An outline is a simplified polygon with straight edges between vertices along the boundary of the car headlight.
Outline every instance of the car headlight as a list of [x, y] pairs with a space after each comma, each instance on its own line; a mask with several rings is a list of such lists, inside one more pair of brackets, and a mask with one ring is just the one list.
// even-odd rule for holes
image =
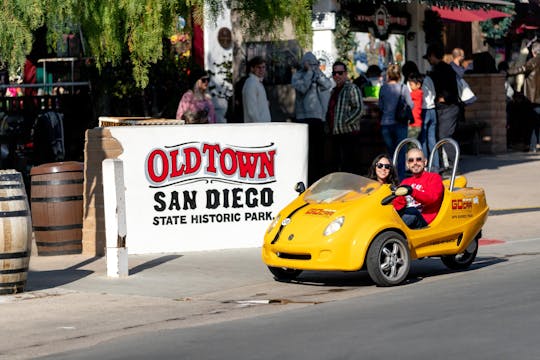
[[267, 231], [267, 233], [270, 233], [279, 222], [281, 218], [280, 214], [278, 214], [274, 219], [270, 225]]
[[332, 221], [325, 229], [323, 233], [324, 236], [328, 236], [338, 231], [342, 226], [344, 222], [344, 216], [342, 216]]

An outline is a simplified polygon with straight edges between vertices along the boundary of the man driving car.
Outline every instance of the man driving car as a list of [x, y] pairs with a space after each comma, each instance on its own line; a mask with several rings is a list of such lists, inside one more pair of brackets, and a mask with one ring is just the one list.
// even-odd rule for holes
[[404, 187], [408, 190], [406, 196], [398, 196], [393, 201], [393, 205], [407, 226], [412, 229], [424, 227], [431, 223], [436, 216], [440, 208], [442, 202], [444, 190], [441, 175], [425, 171], [426, 163], [426, 159], [422, 151], [416, 147], [408, 151], [406, 159], [407, 167], [412, 174], [412, 176], [405, 179], [401, 182], [400, 187]]

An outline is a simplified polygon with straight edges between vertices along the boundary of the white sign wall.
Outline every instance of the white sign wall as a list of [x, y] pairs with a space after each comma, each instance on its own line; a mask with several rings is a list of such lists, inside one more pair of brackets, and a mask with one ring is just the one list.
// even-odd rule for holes
[[282, 123], [264, 124], [225, 124], [135, 127], [109, 127], [111, 135], [120, 142], [124, 150], [119, 157], [124, 163], [127, 235], [126, 244], [131, 254], [204, 250], [261, 246], [265, 230], [277, 212], [297, 196], [293, 186], [299, 181], [306, 181], [307, 169], [307, 126], [302, 124]]

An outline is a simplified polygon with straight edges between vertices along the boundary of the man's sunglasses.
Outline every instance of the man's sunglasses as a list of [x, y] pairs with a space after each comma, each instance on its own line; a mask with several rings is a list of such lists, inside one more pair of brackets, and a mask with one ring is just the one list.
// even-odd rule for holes
[[408, 163], [412, 163], [416, 161], [417, 162], [422, 162], [424, 159], [421, 157], [418, 157], [414, 158], [408, 158], [407, 161]]
[[333, 77], [335, 75], [340, 75], [340, 76], [344, 74], [346, 71], [333, 71], [332, 73]]
[[387, 164], [377, 163], [376, 166], [379, 170], [380, 169], [384, 168], [388, 170], [392, 168], [392, 165], [391, 164]]
[[204, 77], [200, 79], [202, 83], [203, 82], [209, 82], [209, 77]]

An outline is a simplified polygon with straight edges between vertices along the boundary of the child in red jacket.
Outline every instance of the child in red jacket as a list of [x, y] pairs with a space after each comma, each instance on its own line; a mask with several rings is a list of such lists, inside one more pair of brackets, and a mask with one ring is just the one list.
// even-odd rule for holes
[[411, 73], [408, 78], [408, 85], [411, 90], [411, 98], [414, 104], [412, 111], [414, 122], [409, 124], [408, 131], [408, 137], [411, 138], [417, 139], [420, 133], [422, 126], [422, 117], [421, 119], [422, 105], [423, 94], [422, 87], [422, 81], [423, 79], [421, 75], [417, 73]]

